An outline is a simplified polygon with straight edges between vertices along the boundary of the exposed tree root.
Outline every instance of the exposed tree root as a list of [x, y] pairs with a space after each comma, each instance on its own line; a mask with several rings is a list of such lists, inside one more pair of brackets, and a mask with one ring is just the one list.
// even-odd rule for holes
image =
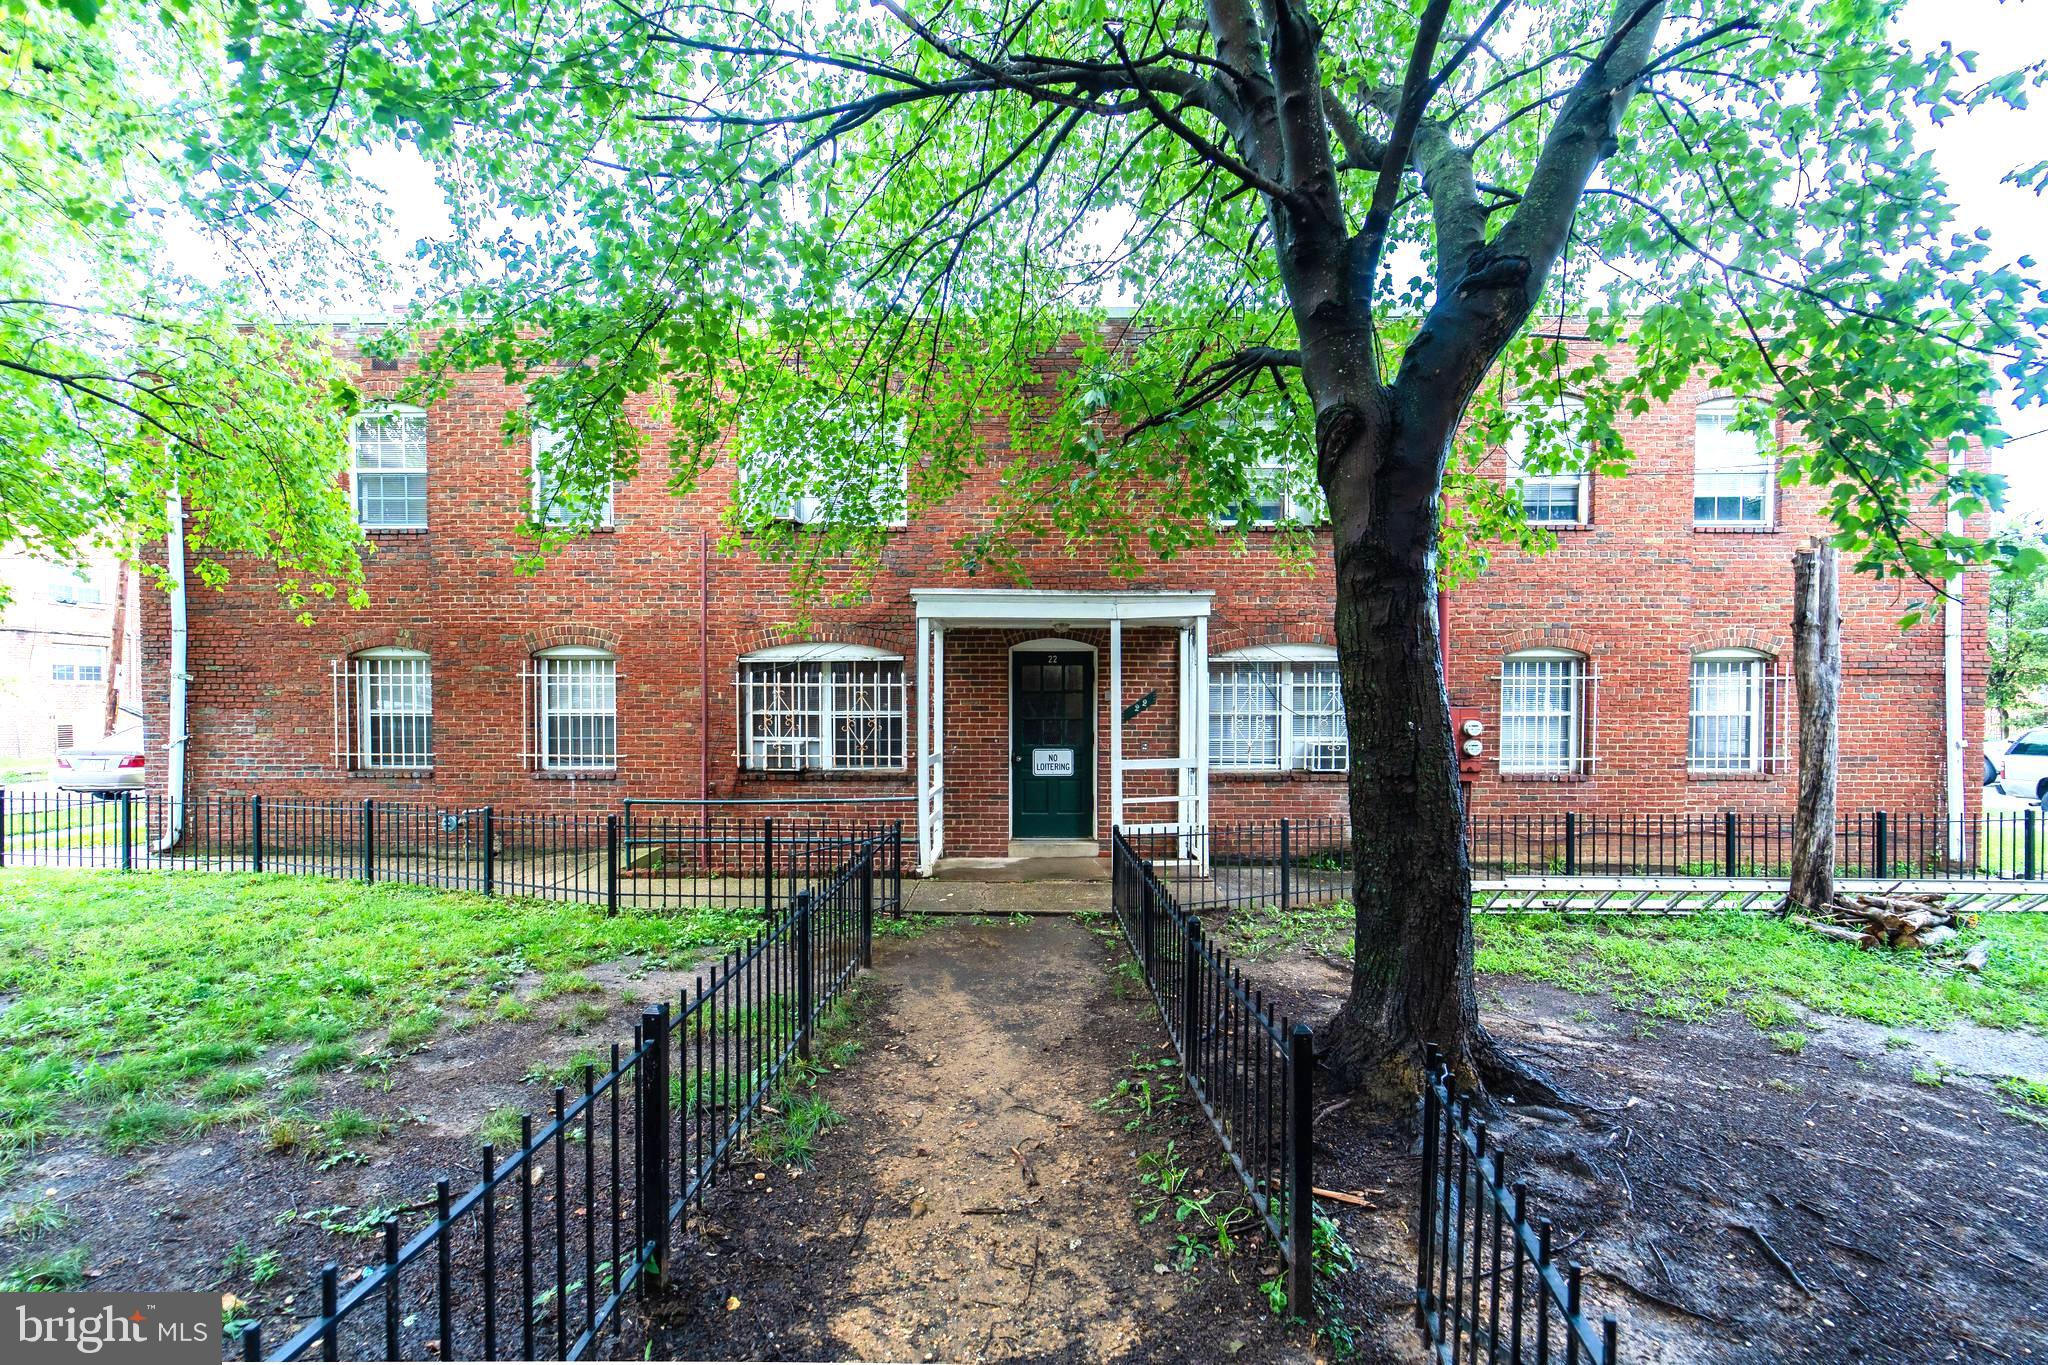
[[1484, 1028], [1476, 1029], [1471, 1048], [1472, 1063], [1489, 1098], [1511, 1098], [1518, 1104], [1538, 1103], [1581, 1115], [1598, 1112], [1598, 1108], [1573, 1093], [1532, 1061], [1510, 1053]]

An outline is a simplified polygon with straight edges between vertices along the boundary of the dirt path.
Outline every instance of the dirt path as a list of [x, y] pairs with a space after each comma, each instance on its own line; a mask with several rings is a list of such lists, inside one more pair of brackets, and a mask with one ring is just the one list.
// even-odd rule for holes
[[1093, 1107], [1141, 1062], [1161, 1057], [1159, 1033], [1145, 1010], [1110, 987], [1109, 946], [1071, 919], [1037, 919], [1021, 925], [948, 925], [912, 941], [880, 944], [862, 1055], [826, 1089], [848, 1124], [822, 1140], [815, 1169], [799, 1174], [781, 1166], [739, 1171], [677, 1256], [676, 1294], [654, 1332], [654, 1356], [949, 1361], [1310, 1360], [1308, 1333], [1283, 1327], [1256, 1288], [1270, 1270], [1264, 1243], [1249, 1234], [1234, 1256], [1178, 1269], [1172, 1211], [1147, 1226], [1135, 1214], [1139, 1154], [1174, 1142], [1194, 1168], [1188, 1188], [1214, 1187], [1232, 1199], [1234, 1183], [1190, 1104], [1148, 1126]]

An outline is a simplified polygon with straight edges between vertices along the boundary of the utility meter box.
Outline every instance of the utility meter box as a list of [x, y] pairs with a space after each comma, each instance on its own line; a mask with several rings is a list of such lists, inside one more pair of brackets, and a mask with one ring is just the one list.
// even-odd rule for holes
[[1490, 740], [1485, 724], [1477, 707], [1454, 707], [1450, 709], [1454, 741], [1457, 748], [1459, 776], [1461, 780], [1470, 780], [1480, 776]]

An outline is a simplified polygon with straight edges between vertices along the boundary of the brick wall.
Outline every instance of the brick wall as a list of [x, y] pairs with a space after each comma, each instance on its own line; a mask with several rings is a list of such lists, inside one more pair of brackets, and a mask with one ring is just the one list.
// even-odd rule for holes
[[[571, 545], [535, 576], [515, 575], [528, 455], [501, 441], [501, 419], [519, 397], [493, 375], [469, 375], [429, 415], [428, 531], [373, 534], [367, 609], [328, 611], [314, 628], [296, 626], [253, 571], [219, 592], [191, 583], [189, 790], [555, 809], [612, 808], [622, 796], [761, 799], [910, 796], [909, 774], [756, 774], [737, 766], [734, 661], [750, 650], [792, 639], [775, 628], [789, 616], [787, 568], [716, 550], [732, 466], [716, 465], [690, 500], [674, 498], [654, 461], [616, 491], [616, 526]], [[1699, 391], [1621, 425], [1640, 457], [1629, 478], [1594, 480], [1591, 530], [1561, 533], [1558, 550], [1538, 559], [1507, 552], [1447, 604], [1452, 701], [1478, 707], [1488, 726], [1489, 761], [1471, 791], [1474, 813], [1570, 809], [1617, 812], [1789, 809], [1792, 776], [1706, 778], [1686, 772], [1689, 656], [1701, 648], [1738, 644], [1789, 660], [1791, 552], [1821, 526], [1808, 490], [1782, 490], [1777, 529], [1767, 533], [1699, 533], [1691, 528], [1691, 416]], [[1843, 742], [1844, 808], [1938, 809], [1942, 791], [1940, 622], [1903, 634], [1895, 626], [1902, 592], [1853, 576], [1843, 584], [1847, 620]], [[1225, 545], [1147, 567], [1136, 581], [1111, 578], [1100, 551], [1047, 552], [1027, 560], [1034, 589], [1212, 590], [1211, 654], [1268, 643], [1331, 644], [1331, 575], [1294, 571], [1254, 532], [1248, 551]], [[1059, 634], [1102, 650], [1098, 692], [1107, 687], [1103, 631], [1047, 628], [947, 633], [948, 852], [999, 855], [1008, 841], [1008, 649], [1026, 639]], [[1514, 781], [1493, 769], [1501, 657], [1534, 644], [1585, 652], [1598, 672], [1598, 766], [1579, 781]], [[435, 763], [431, 774], [368, 774], [335, 765], [333, 663], [357, 650], [389, 644], [420, 648], [433, 656]], [[535, 650], [558, 644], [598, 644], [618, 656], [618, 771], [573, 779], [523, 768], [521, 677]], [[866, 644], [901, 654], [914, 683], [913, 587], [1010, 587], [945, 566], [952, 538], [980, 523], [994, 469], [891, 541], [868, 603], [817, 609], [808, 639]], [[1125, 701], [1156, 687], [1160, 702], [1126, 728], [1131, 756], [1169, 756], [1179, 727], [1173, 632], [1131, 628], [1125, 634]], [[1214, 774], [1215, 819], [1342, 812], [1342, 776]], [[147, 593], [143, 642], [154, 745], [166, 736], [167, 611]], [[1970, 583], [1966, 632], [1969, 736], [1982, 736], [1984, 584]], [[1097, 827], [1106, 832], [1108, 696], [1097, 704]], [[403, 375], [363, 370], [369, 396], [393, 393]], [[1133, 775], [1130, 795], [1158, 791], [1162, 777]], [[982, 432], [1000, 464], [1005, 433]], [[914, 823], [909, 802], [881, 809]], [[650, 451], [665, 434], [649, 420]]]

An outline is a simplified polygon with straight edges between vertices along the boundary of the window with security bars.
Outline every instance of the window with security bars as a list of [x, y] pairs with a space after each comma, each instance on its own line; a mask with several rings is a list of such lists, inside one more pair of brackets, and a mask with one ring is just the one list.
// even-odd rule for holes
[[1783, 679], [1762, 655], [1727, 652], [1697, 656], [1691, 661], [1690, 688], [1688, 768], [1697, 773], [1758, 773], [1778, 771], [1782, 763], [1780, 736], [1784, 710], [1781, 697]]
[[616, 659], [599, 649], [574, 648], [546, 651], [535, 656], [528, 677], [530, 708], [528, 764], [545, 771], [578, 771], [611, 770], [617, 766]]
[[1506, 774], [1567, 775], [1592, 771], [1594, 758], [1590, 741], [1594, 676], [1581, 656], [1559, 653], [1534, 653], [1508, 657], [1503, 663], [1498, 749], [1500, 770]]
[[338, 767], [363, 769], [427, 769], [433, 765], [431, 660], [421, 652], [394, 649], [369, 652], [336, 662], [334, 675], [335, 727], [335, 759]]
[[1701, 404], [1696, 412], [1695, 451], [1694, 524], [1700, 526], [1769, 527], [1772, 513], [1771, 467], [1755, 433], [1736, 429], [1737, 407], [1731, 400], [1716, 400]]
[[740, 762], [744, 768], [763, 771], [843, 770], [852, 771], [893, 771], [906, 767], [905, 678], [901, 659], [840, 659], [743, 662], [738, 676], [742, 717]]
[[614, 523], [614, 483], [606, 482], [601, 495], [589, 490], [577, 493], [562, 487], [556, 469], [564, 439], [560, 434], [542, 429], [534, 431], [532, 439], [533, 475], [533, 519], [539, 524], [552, 527], [579, 526], [587, 528], [610, 528]]
[[1209, 752], [1211, 768], [1220, 770], [1344, 772], [1348, 767], [1348, 743], [1338, 670], [1333, 663], [1303, 662], [1225, 662], [1211, 666], [1209, 685]]
[[[1587, 503], [1589, 479], [1584, 470], [1559, 470], [1543, 468], [1557, 461], [1531, 450], [1531, 434], [1527, 424], [1529, 415], [1542, 411], [1529, 403], [1513, 408], [1511, 415], [1515, 420], [1505, 446], [1507, 480], [1511, 487], [1519, 486], [1525, 521], [1533, 525], [1566, 526], [1583, 525], [1588, 519]], [[1575, 426], [1582, 416], [1582, 405], [1566, 399], [1544, 414], [1553, 424]], [[1575, 450], [1571, 458], [1584, 459]]]
[[409, 409], [391, 409], [363, 414], [355, 418], [351, 428], [353, 494], [357, 520], [365, 529], [422, 529], [426, 527], [427, 449], [425, 413]]

